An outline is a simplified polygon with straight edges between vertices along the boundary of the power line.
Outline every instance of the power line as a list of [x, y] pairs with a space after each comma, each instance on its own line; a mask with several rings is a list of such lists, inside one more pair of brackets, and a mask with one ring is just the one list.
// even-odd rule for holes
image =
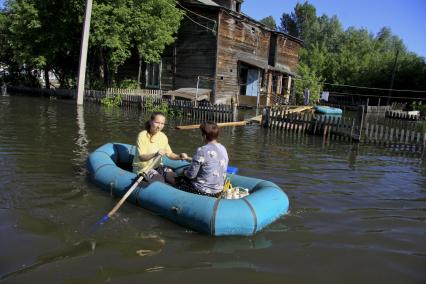
[[[387, 98], [387, 95], [380, 96], [378, 95], [374, 95], [356, 94], [343, 92], [339, 92], [329, 91], [330, 95], [337, 96], [353, 96], [368, 97], [383, 98]], [[398, 97], [392, 96], [393, 99], [402, 99], [419, 100], [426, 100], [426, 98], [421, 98], [403, 97]]]
[[185, 13], [184, 12], [184, 16], [197, 25], [202, 27], [210, 31], [214, 34], [216, 34], [216, 30], [215, 29], [217, 25], [217, 23], [216, 21], [199, 14], [195, 13], [197, 12], [192, 11], [187, 8], [183, 6], [178, 2], [176, 2], [177, 5], [183, 9], [201, 18], [203, 18], [213, 22], [214, 24], [214, 25], [213, 29], [206, 26], [196, 21], [190, 17]]
[[391, 90], [393, 92], [407, 92], [422, 93], [426, 93], [426, 91], [418, 90], [411, 90], [393, 89], [381, 88], [369, 87], [359, 86], [340, 84], [327, 83], [323, 83], [321, 84], [328, 85], [337, 86], [348, 87], [364, 89], [377, 90], [389, 91]]
[[[389, 90], [397, 92], [405, 92], [422, 93], [426, 93], [426, 91], [424, 90], [410, 90], [394, 89], [380, 88], [372, 87], [368, 87], [351, 85], [341, 84], [329, 83], [323, 82], [322, 85], [327, 85], [344, 87], [348, 87], [361, 89], [374, 90], [378, 90], [389, 91]], [[297, 78], [293, 78], [293, 80], [307, 81], [311, 81], [309, 79], [299, 78], [301, 77]]]
[[213, 22], [216, 24], [216, 20], [214, 20], [199, 14], [191, 10], [190, 10], [182, 5], [178, 2], [176, 2], [178, 6], [179, 6], [183, 9], [197, 16]]

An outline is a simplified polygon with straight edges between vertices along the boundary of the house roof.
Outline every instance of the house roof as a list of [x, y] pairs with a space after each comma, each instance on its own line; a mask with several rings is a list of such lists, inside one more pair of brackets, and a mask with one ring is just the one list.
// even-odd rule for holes
[[205, 5], [211, 6], [215, 6], [219, 7], [221, 6], [211, 0], [197, 0], [197, 2], [199, 2]]
[[191, 100], [192, 101], [200, 101], [205, 100], [209, 101], [212, 90], [210, 89], [205, 89], [197, 88], [199, 89], [193, 88], [179, 88], [181, 89], [173, 90], [163, 94], [165, 96], [169, 96], [182, 98]]
[[268, 67], [268, 63], [267, 61], [263, 59], [257, 58], [251, 54], [238, 54], [237, 59], [240, 61], [251, 65], [262, 69], [267, 69]]
[[[269, 27], [262, 23], [241, 12], [236, 12], [218, 4], [211, 0], [184, 0], [183, 2], [187, 4], [191, 4], [207, 6], [211, 8], [224, 10], [235, 17], [244, 18], [250, 22], [262, 28], [262, 29], [270, 31], [276, 34], [281, 34], [288, 38], [289, 38], [297, 42], [302, 44], [303, 40], [300, 39], [289, 34], [283, 32], [270, 29]], [[240, 3], [242, 2], [244, 1], [240, 1]]]

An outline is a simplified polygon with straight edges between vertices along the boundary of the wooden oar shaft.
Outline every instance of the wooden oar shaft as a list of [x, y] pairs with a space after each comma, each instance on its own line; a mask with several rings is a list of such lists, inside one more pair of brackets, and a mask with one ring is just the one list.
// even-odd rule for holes
[[[232, 122], [218, 123], [216, 124], [220, 127], [233, 126], [242, 126], [247, 124], [247, 121], [236, 121], [238, 122]], [[200, 124], [196, 124], [198, 125], [186, 125], [176, 126], [176, 129], [183, 130], [196, 129], [200, 127]]]
[[132, 186], [121, 199], [107, 215], [110, 217], [115, 214], [115, 213], [122, 205], [134, 190], [138, 187], [140, 183], [143, 179], [144, 178], [141, 174], [137, 180]]
[[136, 181], [126, 193], [114, 207], [107, 215], [109, 217], [110, 217], [115, 214], [115, 213], [122, 205], [134, 190], [138, 187], [140, 183], [143, 179], [143, 173], [147, 173], [150, 169], [154, 168], [161, 160], [162, 157], [160, 155], [158, 156], [157, 156], [149, 167], [145, 169], [141, 175], [140, 175]]

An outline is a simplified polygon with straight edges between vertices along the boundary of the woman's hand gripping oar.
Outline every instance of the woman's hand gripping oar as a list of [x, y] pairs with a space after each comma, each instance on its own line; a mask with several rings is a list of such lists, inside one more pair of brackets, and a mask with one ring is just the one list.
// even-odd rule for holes
[[156, 156], [153, 161], [147, 168], [145, 168], [139, 176], [136, 181], [126, 193], [115, 206], [108, 214], [101, 218], [98, 222], [98, 224], [102, 225], [103, 224], [111, 218], [122, 205], [131, 194], [139, 185], [144, 178], [144, 175], [148, 173], [148, 171], [156, 167], [160, 164], [162, 157], [161, 155]]

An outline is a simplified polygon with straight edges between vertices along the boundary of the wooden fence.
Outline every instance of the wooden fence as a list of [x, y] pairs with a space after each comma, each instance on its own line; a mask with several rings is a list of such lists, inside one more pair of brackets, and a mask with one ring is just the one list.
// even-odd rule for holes
[[393, 110], [389, 110], [385, 112], [385, 117], [400, 119], [409, 120], [420, 120], [420, 113], [414, 114], [410, 112], [405, 111]]
[[[383, 106], [379, 105], [369, 105], [369, 99], [367, 98], [362, 101], [362, 103], [355, 104], [347, 103], [351, 101], [352, 100], [348, 99], [345, 101], [338, 101], [334, 100], [326, 101], [321, 101], [321, 105], [324, 105], [332, 107], [340, 108], [344, 110], [358, 110], [358, 109], [360, 105], [364, 105], [364, 109], [365, 113], [379, 113], [377, 114], [385, 113], [389, 111], [401, 111], [405, 108], [407, 104], [405, 103], [400, 103], [394, 102], [390, 105]], [[358, 100], [353, 100], [356, 101]]]
[[109, 88], [105, 91], [107, 95], [121, 95], [122, 97], [129, 96], [144, 96], [148, 95], [153, 96], [157, 96], [161, 97], [164, 93], [164, 91], [157, 89], [123, 89], [113, 88]]
[[164, 104], [171, 110], [175, 113], [186, 118], [190, 118], [195, 120], [204, 121], [208, 120], [218, 122], [229, 122], [235, 120], [234, 115], [236, 111], [232, 106], [226, 105], [212, 105], [209, 103], [202, 103], [193, 101], [172, 99], [164, 99], [160, 97], [143, 96], [140, 102], [140, 106], [142, 110], [147, 111], [152, 107], [152, 105], [156, 106]]
[[112, 97], [118, 95], [122, 96], [122, 107], [129, 108], [133, 107], [141, 109], [146, 112], [151, 111], [153, 107], [164, 105], [178, 115], [197, 120], [209, 120], [217, 122], [226, 122], [233, 121], [236, 111], [232, 106], [226, 105], [212, 105], [208, 103], [174, 99], [170, 98], [166, 99], [162, 97], [163, 92], [160, 90], [139, 90], [135, 93], [134, 90], [109, 89], [105, 91], [85, 90], [85, 98], [95, 102], [99, 102], [106, 97]]
[[403, 149], [417, 151], [426, 147], [426, 133], [416, 131], [414, 126], [410, 127], [401, 128], [369, 123], [364, 123], [364, 112], [361, 108], [356, 118], [348, 118], [337, 116], [318, 115], [311, 113], [290, 113], [285, 109], [272, 109], [268, 108], [264, 110], [262, 121], [262, 125], [267, 128], [276, 129], [293, 132], [299, 135], [306, 134], [323, 135], [324, 139], [330, 139], [330, 138], [378, 144], [389, 145]]

